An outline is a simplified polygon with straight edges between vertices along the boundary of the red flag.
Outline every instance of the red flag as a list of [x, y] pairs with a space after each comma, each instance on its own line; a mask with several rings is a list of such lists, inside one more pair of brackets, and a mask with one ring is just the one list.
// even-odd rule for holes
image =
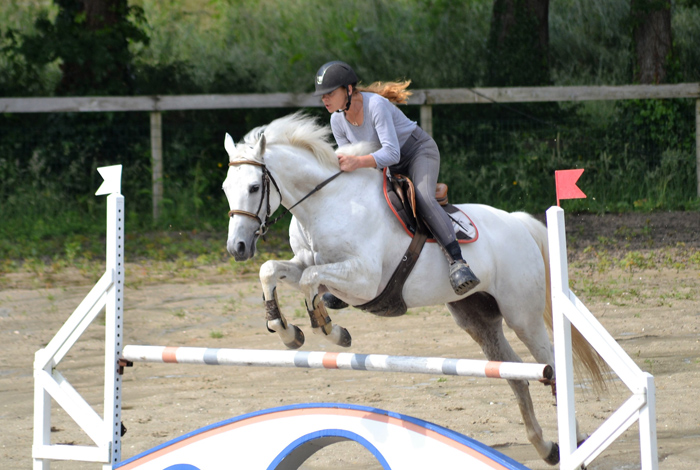
[[561, 199], [567, 199], [586, 198], [586, 196], [576, 185], [576, 183], [585, 169], [576, 169], [574, 170], [559, 170], [555, 171], [555, 176], [557, 200], [557, 204], [559, 207]]

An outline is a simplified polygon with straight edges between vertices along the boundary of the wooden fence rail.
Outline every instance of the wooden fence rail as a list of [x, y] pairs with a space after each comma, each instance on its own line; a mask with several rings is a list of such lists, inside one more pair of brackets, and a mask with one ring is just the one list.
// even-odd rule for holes
[[[0, 98], [0, 112], [10, 113], [107, 112], [151, 112], [151, 139], [153, 182], [153, 217], [157, 220], [163, 193], [161, 113], [165, 111], [186, 110], [272, 108], [290, 108], [321, 107], [320, 99], [309, 94], [281, 93], [262, 94], [188, 95], [164, 96], [84, 97], [18, 98]], [[700, 82], [668, 85], [583, 86], [551, 87], [481, 88], [435, 89], [414, 90], [408, 104], [421, 107], [420, 116], [421, 126], [432, 136], [432, 106], [450, 104], [482, 104], [505, 103], [581, 101], [694, 98], [696, 102], [695, 114], [696, 124], [696, 160], [697, 194], [700, 198]]]

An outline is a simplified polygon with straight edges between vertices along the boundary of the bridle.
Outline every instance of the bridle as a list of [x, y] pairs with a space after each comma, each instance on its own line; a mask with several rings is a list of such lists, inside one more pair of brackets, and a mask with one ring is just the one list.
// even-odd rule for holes
[[[256, 213], [235, 209], [228, 212], [229, 218], [236, 214], [246, 216], [257, 220], [260, 225], [259, 229], [256, 233], [257, 236], [261, 235], [264, 237], [268, 228], [269, 217], [271, 212], [270, 201], [270, 181], [274, 185], [280, 197], [280, 203], [282, 199], [282, 195], [276, 182], [267, 169], [265, 164], [250, 160], [237, 160], [228, 163], [228, 167], [246, 164], [261, 167], [263, 173], [261, 198]], [[267, 202], [265, 221], [261, 220], [259, 214], [265, 199]]]
[[[277, 183], [267, 168], [265, 164], [251, 160], [238, 160], [229, 162], [228, 167], [247, 164], [261, 167], [263, 172], [262, 191], [262, 196], [256, 213], [235, 209], [228, 212], [229, 218], [235, 215], [243, 215], [257, 220], [260, 226], [254, 235], [264, 237], [268, 230], [272, 226], [299, 204], [318, 191], [333, 180], [343, 172], [342, 170], [336, 173], [322, 182], [301, 199], [283, 212], [271, 221], [270, 220], [271, 209], [270, 204], [270, 182], [274, 186], [278, 193], [280, 198], [280, 206], [282, 202], [282, 194]], [[264, 222], [258, 214], [259, 214], [265, 199], [267, 203], [266, 213]]]

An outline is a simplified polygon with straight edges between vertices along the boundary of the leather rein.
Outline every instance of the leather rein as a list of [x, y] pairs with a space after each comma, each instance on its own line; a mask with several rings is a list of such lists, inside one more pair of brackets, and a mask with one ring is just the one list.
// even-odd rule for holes
[[[336, 173], [318, 185], [301, 199], [289, 208], [284, 211], [270, 222], [271, 211], [270, 202], [270, 183], [272, 183], [280, 196], [280, 206], [282, 201], [282, 194], [277, 183], [267, 168], [265, 164], [251, 160], [238, 160], [229, 162], [228, 167], [246, 164], [262, 167], [263, 179], [262, 183], [263, 187], [262, 196], [256, 213], [235, 209], [228, 212], [229, 218], [235, 215], [243, 215], [257, 220], [260, 225], [260, 227], [256, 233], [257, 236], [262, 236], [264, 241], [265, 235], [271, 226], [277, 222], [295, 207], [312, 195], [317, 192], [341, 174], [342, 170]], [[264, 222], [259, 216], [264, 200], [266, 200], [267, 204], [265, 219]]]

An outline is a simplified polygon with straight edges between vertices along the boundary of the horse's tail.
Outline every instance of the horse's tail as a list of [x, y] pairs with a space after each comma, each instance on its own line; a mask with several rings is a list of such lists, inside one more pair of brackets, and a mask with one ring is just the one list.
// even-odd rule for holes
[[[607, 364], [574, 326], [572, 332], [572, 348], [575, 360], [574, 364], [577, 372], [587, 375], [591, 380], [594, 390], [599, 393], [604, 391], [608, 388], [604, 377], [610, 368]], [[551, 297], [551, 282], [549, 264], [548, 234], [546, 226], [529, 214], [521, 212], [513, 213], [525, 226], [538, 245], [545, 264], [546, 288], [546, 306], [542, 316], [550, 332], [553, 328], [553, 323]]]

